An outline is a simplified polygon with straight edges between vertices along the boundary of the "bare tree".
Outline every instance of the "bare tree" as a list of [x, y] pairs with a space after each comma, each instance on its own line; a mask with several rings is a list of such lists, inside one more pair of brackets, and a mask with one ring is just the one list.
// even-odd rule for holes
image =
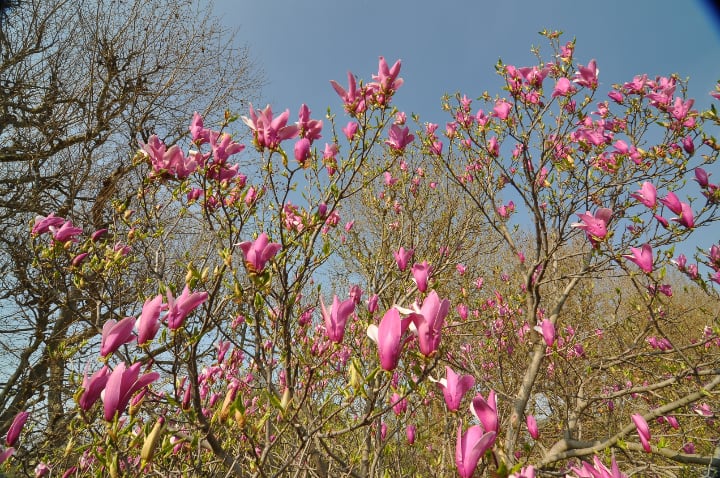
[[3, 231], [0, 241], [0, 364], [0, 431], [6, 429], [15, 413], [37, 401], [46, 407], [50, 432], [62, 420], [68, 396], [65, 391], [69, 360], [108, 318], [114, 317], [125, 301], [138, 298], [135, 284], [111, 284], [93, 276], [80, 286], [94, 288], [95, 296], [109, 298], [102, 302], [77, 301], [76, 285], [58, 268], [50, 287], [37, 280], [32, 245], [27, 235], [32, 218], [54, 212], [78, 223], [91, 225], [95, 230], [107, 227], [110, 214], [127, 198], [115, 198], [120, 185], [137, 181], [132, 153], [154, 132], [171, 144], [186, 134], [189, 111], [214, 112], [241, 108], [244, 101], [258, 90], [262, 80], [246, 49], [233, 47], [232, 37], [208, 12], [208, 7], [194, 0], [127, 1], [113, 0], [26, 0], [0, 2], [0, 226]]

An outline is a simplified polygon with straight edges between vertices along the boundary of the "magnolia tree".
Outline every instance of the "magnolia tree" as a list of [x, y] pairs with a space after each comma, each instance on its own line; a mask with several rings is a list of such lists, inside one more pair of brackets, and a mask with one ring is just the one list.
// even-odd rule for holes
[[[405, 114], [393, 107], [393, 95], [402, 85], [399, 60], [391, 66], [383, 59], [369, 82], [348, 74], [348, 84], [330, 83], [341, 99], [344, 119], [329, 114], [323, 123], [303, 104], [296, 123], [267, 107], [242, 117], [254, 140], [248, 149], [227, 132], [235, 117], [210, 128], [197, 113], [190, 124], [191, 143], [167, 145], [154, 135], [141, 144], [133, 164], [146, 178], [132, 199], [115, 203], [114, 221], [98, 231], [53, 214], [37, 218], [31, 227], [37, 281], [49, 283], [68, 276], [77, 289], [76, 302], [99, 317], [114, 317], [95, 325], [97, 334], [62, 351], [75, 370], [65, 388], [65, 401], [77, 414], [65, 425], [66, 447], [44, 447], [47, 422], [32, 412], [44, 399], [38, 396], [8, 424], [0, 460], [5, 470], [40, 476], [136, 476], [140, 474], [223, 476], [394, 476], [508, 476], [695, 476], [720, 464], [712, 458], [716, 446], [720, 342], [715, 282], [720, 282], [720, 246], [706, 243], [693, 259], [678, 251], [716, 218], [720, 195], [708, 172], [720, 148], [703, 129], [719, 125], [714, 109], [697, 112], [678, 77], [639, 77], [601, 93], [595, 61], [576, 63], [573, 43], [561, 43], [558, 33], [546, 32], [552, 56], [529, 68], [497, 64], [507, 88], [498, 96], [445, 98], [450, 119], [443, 131], [429, 123], [412, 132]], [[87, 284], [130, 284], [137, 265], [155, 257], [154, 273], [134, 290], [145, 291], [132, 309], [113, 300], [113, 290]]]

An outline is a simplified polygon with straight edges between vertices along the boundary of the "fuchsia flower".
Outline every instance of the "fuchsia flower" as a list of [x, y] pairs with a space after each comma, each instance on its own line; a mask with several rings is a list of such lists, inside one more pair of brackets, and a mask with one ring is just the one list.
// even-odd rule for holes
[[633, 414], [632, 419], [635, 424], [642, 445], [644, 449], [647, 453], [651, 453], [651, 447], [649, 443], [651, 436], [649, 428], [647, 423], [643, 416], [639, 414]]
[[377, 83], [367, 85], [370, 87], [376, 84], [380, 93], [384, 95], [392, 94], [402, 85], [404, 81], [402, 78], [398, 78], [401, 66], [401, 60], [397, 60], [392, 67], [389, 67], [384, 57], [380, 55], [379, 59], [378, 70], [378, 75], [372, 75], [372, 77]]
[[481, 394], [476, 395], [473, 399], [470, 406], [470, 411], [480, 422], [485, 431], [490, 432], [498, 433], [499, 429], [499, 425], [497, 413], [497, 401], [495, 391], [491, 390], [486, 401]]
[[352, 297], [341, 302], [335, 294], [330, 311], [327, 310], [322, 297], [320, 297], [321, 309], [321, 313], [325, 323], [326, 333], [329, 340], [335, 343], [341, 343], [343, 339], [347, 320], [354, 311], [355, 307], [355, 302]]
[[410, 316], [417, 330], [419, 347], [421, 353], [426, 356], [430, 356], [438, 350], [441, 336], [441, 330], [450, 307], [450, 301], [446, 299], [441, 301], [437, 293], [433, 290], [425, 299], [421, 308]]
[[406, 268], [409, 261], [413, 255], [414, 251], [415, 250], [411, 249], [405, 250], [402, 246], [398, 251], [393, 253], [393, 255], [400, 271], [405, 271]]
[[587, 462], [583, 462], [582, 467], [572, 467], [571, 470], [579, 478], [628, 478], [625, 474], [621, 473], [617, 464], [614, 455], [611, 460], [611, 469], [608, 469], [600, 460], [596, 455], [593, 458], [594, 466]]
[[651, 183], [646, 181], [642, 185], [639, 191], [636, 193], [631, 194], [631, 196], [639, 201], [644, 205], [649, 208], [655, 208], [657, 201], [657, 192], [655, 186]]
[[4, 451], [0, 452], [0, 464], [4, 463], [6, 461], [15, 454], [15, 450], [13, 447], [9, 447], [4, 450]]
[[556, 331], [552, 321], [546, 318], [542, 321], [540, 325], [535, 327], [534, 329], [541, 334], [547, 346], [548, 347], [552, 347], [554, 343], [556, 336]]
[[475, 378], [471, 375], [458, 375], [448, 366], [446, 366], [446, 378], [436, 380], [431, 377], [430, 380], [438, 383], [442, 389], [445, 401], [449, 411], [457, 411], [460, 407], [462, 399], [466, 392], [472, 388], [475, 384]]
[[167, 323], [170, 330], [175, 330], [181, 327], [187, 316], [196, 308], [206, 301], [208, 297], [208, 292], [196, 292], [190, 293], [188, 286], [186, 284], [180, 296], [175, 299], [169, 289], [167, 291], [167, 300], [168, 312], [166, 316]]
[[539, 431], [536, 419], [533, 415], [528, 415], [526, 418], [526, 423], [530, 436], [536, 441], [539, 437]]
[[135, 317], [127, 317], [117, 322], [113, 319], [108, 320], [103, 326], [101, 343], [100, 356], [105, 357], [115, 352], [121, 346], [134, 340], [135, 338], [133, 331], [135, 324]]
[[250, 118], [243, 116], [241, 118], [246, 125], [253, 131], [254, 141], [259, 150], [267, 149], [277, 149], [282, 141], [297, 136], [299, 129], [297, 125], [287, 125], [289, 117], [289, 110], [286, 110], [278, 116], [273, 119], [273, 113], [270, 105], [258, 113], [250, 106]]
[[197, 169], [198, 165], [197, 161], [192, 157], [186, 157], [181, 149], [178, 145], [173, 145], [168, 148], [163, 141], [161, 141], [157, 135], [153, 135], [148, 139], [148, 143], [141, 143], [142, 149], [150, 160], [152, 168], [151, 177], [167, 175], [175, 176], [180, 179], [185, 179]]
[[72, 221], [68, 220], [63, 223], [60, 229], [53, 225], [49, 225], [48, 228], [51, 233], [54, 240], [58, 242], [65, 242], [70, 241], [77, 242], [76, 236], [83, 232], [81, 228], [74, 227]]
[[251, 272], [258, 273], [262, 272], [267, 262], [272, 259], [281, 248], [281, 244], [277, 243], [270, 243], [267, 235], [264, 231], [255, 241], [247, 241], [237, 244], [241, 249], [244, 255], [246, 266]]
[[361, 113], [365, 110], [365, 100], [362, 92], [358, 90], [354, 75], [350, 72], [348, 72], [348, 89], [346, 90], [339, 85], [336, 81], [330, 80], [331, 85], [343, 101], [345, 109], [350, 115]]
[[106, 365], [97, 371], [88, 379], [87, 372], [84, 376], [82, 386], [83, 392], [78, 401], [78, 404], [83, 411], [88, 411], [100, 397], [102, 392], [105, 388], [110, 372]]
[[142, 345], [153, 339], [157, 333], [160, 325], [159, 320], [160, 313], [163, 307], [162, 296], [159, 295], [151, 299], [147, 299], [144, 303], [140, 317], [136, 320], [136, 326], [138, 330], [138, 338], [137, 336], [138, 345]]
[[585, 87], [593, 89], [597, 88], [598, 82], [599, 69], [597, 67], [596, 62], [594, 59], [589, 62], [587, 66], [578, 65], [578, 70], [575, 75], [573, 82]]
[[673, 218], [670, 220], [677, 222], [687, 228], [690, 229], [694, 227], [694, 214], [690, 205], [684, 202], [680, 202], [681, 210], [679, 217]]
[[311, 112], [306, 104], [302, 104], [299, 113], [299, 120], [297, 124], [299, 131], [299, 136], [304, 139], [308, 139], [310, 143], [321, 138], [321, 133], [323, 125], [322, 120], [310, 120], [310, 114]]
[[46, 233], [50, 231], [50, 227], [54, 227], [56, 228], [64, 223], [65, 223], [65, 218], [57, 217], [52, 213], [45, 217], [41, 216], [37, 216], [31, 231], [31, 235], [40, 235]]
[[29, 416], [29, 412], [21, 411], [14, 418], [7, 432], [5, 442], [8, 447], [14, 447], [25, 424]]
[[631, 248], [632, 255], [623, 255], [623, 257], [635, 263], [639, 266], [642, 271], [648, 274], [652, 272], [653, 268], [653, 254], [651, 246], [647, 244], [643, 244], [640, 249], [632, 247]]
[[385, 313], [379, 325], [372, 324], [367, 328], [367, 336], [377, 344], [379, 356], [382, 368], [387, 371], [393, 371], [398, 365], [403, 343], [402, 342], [402, 337], [410, 324], [411, 318], [401, 319], [399, 311], [393, 307]]
[[354, 137], [357, 132], [358, 128], [358, 123], [356, 122], [350, 121], [342, 130], [349, 142]]
[[309, 157], [310, 153], [310, 148], [311, 144], [309, 138], [302, 138], [297, 141], [294, 147], [294, 156], [299, 165], [304, 168], [309, 165], [306, 162]]
[[127, 369], [124, 362], [120, 362], [113, 371], [108, 378], [103, 395], [104, 409], [104, 417], [106, 421], [113, 421], [116, 414], [121, 415], [125, 410], [131, 398], [134, 394], [159, 378], [159, 373], [152, 372], [139, 376], [142, 364], [139, 362], [133, 364]]
[[493, 111], [494, 111], [493, 116], [497, 116], [501, 120], [506, 120], [509, 116], [512, 106], [510, 103], [503, 99], [497, 101], [494, 106]]
[[471, 426], [463, 435], [462, 430], [462, 423], [458, 428], [456, 448], [456, 463], [459, 473], [462, 478], [471, 478], [476, 468], [478, 463], [487, 451], [491, 448], [496, 436], [496, 432], [485, 432], [480, 425]]
[[554, 89], [551, 96], [553, 98], [560, 96], [565, 96], [572, 95], [576, 90], [572, 85], [569, 79], [564, 77], [560, 77], [557, 81]]
[[406, 431], [407, 440], [409, 445], [410, 445], [414, 444], [415, 440], [416, 432], [416, 426], [411, 424], [407, 426]]
[[397, 152], [403, 152], [406, 146], [414, 141], [414, 135], [409, 133], [409, 127], [403, 127], [396, 124], [392, 124], [388, 135], [389, 139], [384, 142], [393, 150]]
[[426, 262], [428, 261], [424, 261], [420, 264], [414, 264], [411, 271], [415, 282], [419, 291], [424, 293], [427, 289], [429, 276], [432, 271], [432, 267]]
[[700, 187], [704, 189], [708, 187], [709, 183], [709, 175], [703, 168], [697, 167], [694, 172], [696, 180], [700, 186]]
[[677, 214], [681, 214], [682, 210], [682, 204], [677, 196], [672, 192], [668, 192], [665, 198], [661, 198], [659, 201], [664, 205], [670, 209], [673, 213]]
[[594, 216], [589, 212], [577, 215], [583, 223], [574, 223], [571, 226], [585, 231], [588, 238], [594, 246], [608, 235], [607, 225], [612, 215], [612, 210], [608, 208], [600, 208]]

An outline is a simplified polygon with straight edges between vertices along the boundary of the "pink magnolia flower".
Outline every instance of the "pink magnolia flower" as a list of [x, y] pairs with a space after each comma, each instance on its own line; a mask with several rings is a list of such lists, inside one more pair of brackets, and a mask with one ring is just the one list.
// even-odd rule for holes
[[208, 292], [191, 292], [186, 284], [180, 297], [174, 298], [170, 290], [167, 290], [167, 300], [168, 312], [166, 316], [167, 323], [170, 330], [175, 330], [181, 327], [187, 316], [196, 308], [206, 301], [208, 297]]
[[392, 67], [389, 67], [384, 57], [380, 55], [379, 59], [378, 70], [378, 75], [372, 75], [373, 80], [375, 80], [381, 94], [386, 95], [390, 95], [402, 85], [404, 81], [402, 78], [398, 78], [401, 66], [401, 60], [397, 60]]
[[139, 376], [142, 363], [136, 362], [127, 369], [124, 362], [120, 362], [109, 376], [103, 395], [104, 409], [104, 417], [106, 421], [112, 421], [117, 414], [119, 415], [124, 412], [133, 394], [142, 389], [159, 378], [159, 373], [152, 372]]
[[430, 356], [438, 350], [441, 337], [441, 330], [450, 307], [450, 301], [446, 299], [441, 301], [437, 293], [433, 290], [425, 299], [421, 308], [410, 316], [417, 330], [419, 348], [421, 353], [426, 356]]
[[143, 306], [141, 314], [135, 323], [138, 330], [138, 338], [137, 336], [138, 345], [142, 345], [153, 339], [157, 333], [160, 325], [159, 320], [160, 313], [163, 307], [162, 296], [158, 295], [151, 299], [147, 299]]
[[565, 96], [572, 95], [576, 90], [572, 85], [569, 79], [564, 77], [560, 77], [557, 81], [554, 89], [551, 96], [554, 98], [560, 96]]
[[407, 409], [407, 399], [402, 397], [401, 395], [396, 392], [391, 396], [390, 402], [394, 413], [398, 416], [402, 415]]
[[237, 244], [241, 249], [245, 258], [246, 267], [252, 272], [257, 273], [261, 273], [265, 267], [266, 263], [273, 258], [282, 247], [280, 243], [270, 243], [267, 235], [264, 231], [255, 241], [247, 241]]
[[535, 326], [535, 330], [541, 334], [547, 346], [548, 347], [552, 347], [554, 343], [556, 336], [556, 331], [554, 326], [551, 320], [545, 318], [539, 326]]
[[617, 464], [614, 455], [611, 460], [611, 469], [608, 469], [600, 460], [596, 455], [593, 459], [594, 464], [592, 465], [588, 462], [583, 462], [582, 467], [572, 467], [571, 470], [578, 478], [627, 478], [627, 475], [621, 473]]
[[470, 406], [470, 411], [480, 422], [485, 431], [498, 433], [499, 429], [499, 425], [497, 411], [497, 401], [495, 391], [491, 390], [486, 401], [481, 394], [477, 394], [473, 399]]
[[632, 247], [631, 248], [632, 255], [623, 255], [623, 257], [635, 263], [639, 266], [642, 271], [648, 274], [652, 272], [653, 268], [653, 255], [651, 246], [647, 244], [643, 244], [640, 249]]
[[358, 128], [358, 123], [356, 122], [350, 121], [342, 130], [349, 142], [356, 135]]
[[367, 303], [368, 311], [372, 314], [378, 310], [378, 304], [379, 298], [378, 294], [373, 294], [373, 295], [369, 297]]
[[36, 216], [34, 224], [31, 230], [31, 235], [40, 235], [49, 232], [51, 227], [57, 228], [65, 223], [65, 218], [57, 217], [52, 213], [45, 217], [41, 216]]
[[113, 319], [108, 320], [103, 326], [101, 343], [100, 356], [105, 357], [113, 353], [122, 345], [133, 341], [135, 338], [133, 331], [135, 324], [135, 317], [127, 317], [117, 322]]
[[250, 104], [250, 118], [243, 116], [241, 118], [246, 125], [253, 131], [254, 141], [259, 150], [267, 149], [277, 149], [281, 141], [297, 136], [299, 129], [297, 125], [287, 125], [289, 117], [289, 110], [286, 110], [278, 116], [273, 119], [273, 113], [269, 104], [261, 112], [256, 112]]
[[704, 189], [708, 187], [709, 183], [709, 175], [703, 168], [697, 167], [694, 172], [695, 176], [695, 181], [697, 181], [700, 187]]
[[669, 208], [672, 212], [679, 215], [682, 211], [682, 204], [677, 196], [672, 192], [668, 192], [665, 198], [661, 198], [659, 201], [664, 205]]
[[694, 214], [690, 205], [684, 202], [681, 202], [681, 211], [679, 217], [673, 218], [671, 220], [680, 224], [689, 229], [692, 229], [694, 226]]
[[536, 441], [539, 437], [539, 431], [536, 419], [533, 415], [528, 415], [526, 418], [526, 423], [530, 436]]
[[82, 383], [82, 387], [83, 392], [78, 400], [78, 404], [83, 411], [88, 411], [100, 397], [102, 392], [105, 388], [110, 372], [106, 365], [94, 373], [89, 379], [86, 372]]
[[424, 261], [420, 264], [414, 264], [411, 270], [413, 277], [419, 291], [424, 293], [427, 289], [429, 276], [432, 271], [432, 267], [426, 262], [428, 261]]
[[471, 426], [463, 435], [462, 430], [462, 424], [460, 424], [457, 432], [456, 453], [455, 459], [459, 474], [463, 478], [472, 478], [479, 461], [492, 446], [494, 442], [496, 434], [495, 432], [485, 432], [481, 426], [477, 425]]
[[304, 139], [308, 139], [310, 143], [321, 138], [321, 132], [323, 125], [322, 120], [310, 120], [310, 114], [311, 112], [306, 104], [302, 104], [299, 113], [299, 120], [297, 124], [299, 131], [299, 136]]
[[410, 445], [414, 444], [415, 440], [416, 432], [416, 426], [411, 424], [406, 427], [406, 435], [409, 446]]
[[4, 450], [4, 451], [0, 452], [0, 464], [4, 463], [6, 461], [15, 454], [15, 450], [13, 447], [9, 447]]
[[509, 116], [512, 106], [510, 103], [503, 99], [496, 101], [493, 111], [494, 111], [493, 116], [495, 116], [502, 120], [506, 120]]
[[598, 84], [599, 69], [597, 67], [596, 62], [594, 59], [590, 61], [586, 67], [579, 65], [573, 81], [579, 85], [593, 89], [597, 88]]
[[412, 249], [405, 250], [403, 246], [398, 251], [393, 253], [393, 255], [400, 271], [405, 271], [407, 266], [408, 262], [411, 258], [413, 256], [414, 250]]
[[683, 148], [687, 154], [692, 155], [695, 151], [695, 146], [693, 141], [691, 137], [687, 136], [682, 139], [682, 144]]
[[335, 80], [329, 80], [333, 88], [343, 101], [345, 109], [350, 115], [361, 113], [365, 110], [365, 100], [363, 94], [358, 90], [354, 75], [350, 72], [348, 72], [348, 89], [346, 90], [339, 85]]
[[76, 236], [83, 232], [81, 228], [74, 227], [72, 221], [68, 220], [63, 223], [60, 229], [53, 225], [48, 226], [49, 231], [51, 232], [52, 236], [55, 241], [63, 243], [69, 241], [77, 242]]
[[297, 141], [294, 147], [294, 156], [297, 162], [304, 168], [309, 165], [306, 162], [310, 155], [310, 150], [311, 144], [309, 138], [302, 138]]
[[612, 215], [612, 210], [608, 208], [600, 208], [593, 216], [589, 211], [583, 214], [577, 214], [582, 223], [574, 223], [571, 226], [585, 231], [588, 238], [594, 246], [608, 235], [607, 225]]
[[[46, 464], [42, 462], [37, 464], [34, 470], [35, 476], [35, 478], [39, 478], [47, 476], [49, 476], [51, 472], [51, 468]], [[69, 476], [71, 475], [66, 475]]]
[[163, 141], [161, 141], [157, 135], [153, 135], [148, 139], [148, 143], [141, 143], [142, 150], [146, 153], [150, 161], [152, 169], [151, 177], [161, 177], [167, 175], [173, 176], [181, 179], [185, 179], [197, 169], [198, 165], [197, 161], [192, 157], [186, 157], [181, 149], [178, 145], [173, 145], [168, 148]]
[[632, 419], [635, 424], [642, 445], [644, 449], [647, 453], [651, 453], [651, 447], [649, 441], [651, 437], [649, 428], [647, 423], [643, 416], [639, 414], [633, 414]]
[[8, 447], [14, 447], [25, 424], [29, 416], [29, 412], [21, 411], [14, 418], [7, 432], [5, 442]]
[[657, 201], [657, 192], [655, 187], [652, 183], [645, 181], [638, 192], [631, 194], [631, 196], [639, 201], [644, 205], [649, 208], [655, 208]]
[[321, 313], [325, 323], [326, 333], [329, 340], [335, 343], [341, 343], [343, 339], [347, 320], [354, 311], [356, 305], [352, 297], [341, 302], [335, 294], [330, 311], [328, 311], [324, 303], [322, 296], [320, 297], [321, 309]]
[[409, 127], [403, 127], [396, 124], [393, 124], [390, 129], [388, 136], [389, 138], [385, 142], [393, 151], [400, 152], [404, 151], [406, 146], [414, 141], [414, 135], [409, 133]]
[[411, 318], [401, 319], [399, 311], [393, 307], [385, 313], [379, 325], [372, 324], [368, 327], [367, 332], [368, 337], [374, 341], [378, 347], [378, 352], [382, 368], [387, 371], [392, 371], [398, 366], [402, 345], [402, 337], [409, 325]]
[[350, 288], [349, 292], [349, 296], [350, 300], [352, 300], [355, 305], [359, 305], [362, 299], [363, 292], [359, 285], [352, 285]]

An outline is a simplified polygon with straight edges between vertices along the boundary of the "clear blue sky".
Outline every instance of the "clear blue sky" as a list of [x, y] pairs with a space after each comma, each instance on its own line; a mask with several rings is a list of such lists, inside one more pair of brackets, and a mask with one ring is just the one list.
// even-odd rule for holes
[[377, 70], [377, 56], [383, 55], [390, 61], [402, 58], [405, 83], [394, 100], [398, 106], [420, 114], [422, 119], [444, 123], [447, 119], [438, 109], [442, 94], [459, 91], [476, 98], [484, 91], [499, 92], [499, 79], [493, 70], [498, 58], [519, 66], [531, 64], [530, 45], [545, 47], [547, 42], [536, 33], [544, 28], [564, 31], [567, 39], [577, 38], [576, 59], [584, 64], [593, 57], [597, 59], [603, 85], [630, 80], [635, 74], [647, 73], [652, 77], [676, 72], [691, 77], [691, 92], [702, 105], [709, 101], [707, 94], [720, 77], [720, 25], [708, 6], [700, 0], [607, 1], [599, 2], [579, 0], [546, 1], [518, 0], [495, 1], [301, 0], [215, 0], [215, 11], [227, 26], [238, 29], [238, 41], [248, 45], [260, 68], [264, 70], [267, 82], [262, 94], [262, 104], [271, 103], [277, 112], [289, 108], [294, 116], [302, 102], [306, 102], [317, 117], [322, 117], [328, 105], [339, 111], [339, 100], [328, 82], [331, 78], [345, 84], [348, 69], [364, 79]]
[[[492, 94], [502, 93], [500, 79], [493, 68], [498, 59], [517, 66], [532, 65], [531, 44], [548, 51], [547, 41], [536, 33], [544, 29], [563, 31], [566, 40], [577, 39], [575, 57], [582, 65], [595, 58], [600, 70], [600, 91], [607, 91], [612, 84], [628, 81], [635, 75], [645, 73], [652, 77], [674, 73], [690, 78], [690, 95], [696, 99], [696, 107], [707, 107], [712, 100], [708, 94], [720, 78], [720, 23], [708, 0], [608, 0], [601, 2], [578, 0], [537, 1], [527, 0], [482, 1], [316, 0], [215, 0], [215, 12], [229, 28], [238, 29], [237, 42], [248, 46], [267, 81], [257, 107], [270, 103], [276, 112], [289, 108], [293, 118], [303, 102], [308, 104], [315, 118], [322, 118], [329, 105], [338, 116], [338, 124], [344, 124], [340, 100], [328, 82], [332, 78], [345, 86], [347, 70], [366, 80], [377, 70], [378, 56], [383, 55], [390, 63], [402, 58], [402, 76], [406, 81], [392, 102], [408, 113], [419, 113], [421, 120], [445, 124], [449, 117], [439, 109], [442, 94], [459, 91], [475, 99], [487, 90]], [[720, 224], [715, 224], [704, 236], [702, 247], [707, 248], [720, 238]], [[714, 165], [713, 179], [720, 179], [720, 165]]]

